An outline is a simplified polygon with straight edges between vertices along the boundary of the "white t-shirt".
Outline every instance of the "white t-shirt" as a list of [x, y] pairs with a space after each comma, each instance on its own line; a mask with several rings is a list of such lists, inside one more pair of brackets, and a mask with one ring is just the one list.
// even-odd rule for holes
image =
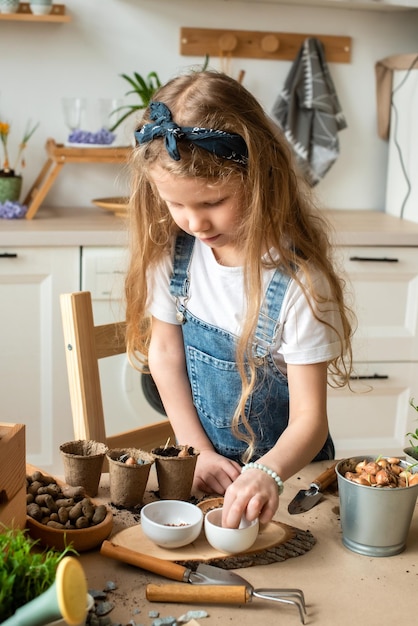
[[[196, 239], [190, 269], [190, 286], [187, 310], [196, 317], [235, 335], [239, 336], [246, 307], [243, 289], [243, 268], [222, 266], [216, 260], [211, 249]], [[273, 356], [280, 370], [286, 373], [286, 364], [309, 364], [329, 361], [337, 356], [341, 349], [339, 338], [335, 331], [315, 318], [301, 288], [295, 281], [291, 280], [284, 298], [279, 319], [281, 330], [278, 334], [278, 342], [273, 352]], [[167, 255], [153, 271], [148, 272], [148, 310], [151, 315], [162, 321], [178, 325], [175, 300], [170, 293], [169, 287], [173, 264], [171, 256]], [[327, 321], [340, 332], [342, 328], [340, 314], [336, 305], [330, 301], [321, 306], [322, 313], [315, 307], [321, 318]], [[322, 296], [327, 296], [329, 292], [328, 282], [319, 273], [315, 280], [315, 285]], [[264, 271], [263, 277], [265, 291], [274, 273], [273, 269]]]

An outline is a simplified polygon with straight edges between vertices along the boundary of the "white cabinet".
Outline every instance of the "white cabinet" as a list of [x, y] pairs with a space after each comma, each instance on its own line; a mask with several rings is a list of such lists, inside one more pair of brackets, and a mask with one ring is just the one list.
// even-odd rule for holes
[[59, 302], [59, 293], [79, 290], [80, 248], [76, 247], [9, 247], [0, 249], [0, 371], [1, 421], [26, 424], [26, 445], [27, 461], [55, 473], [63, 473], [59, 452], [59, 444], [73, 438], [73, 432]]
[[353, 293], [353, 307], [359, 321], [353, 344], [355, 369], [352, 389], [330, 390], [329, 394], [328, 411], [331, 431], [336, 442], [336, 453], [338, 457], [360, 454], [401, 454], [405, 443], [405, 432], [416, 428], [415, 419], [416, 415], [409, 405], [410, 398], [418, 395], [418, 247], [355, 247], [342, 249], [345, 267]]

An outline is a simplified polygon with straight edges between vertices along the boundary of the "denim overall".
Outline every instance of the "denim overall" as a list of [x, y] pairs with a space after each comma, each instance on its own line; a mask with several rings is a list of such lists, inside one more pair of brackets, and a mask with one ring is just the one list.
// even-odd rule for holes
[[[236, 336], [193, 316], [187, 309], [189, 282], [189, 271], [195, 239], [187, 234], [177, 236], [170, 287], [170, 294], [176, 299], [178, 320], [182, 322], [183, 337], [187, 368], [194, 404], [203, 427], [217, 452], [226, 457], [241, 462], [241, 458], [247, 447], [246, 443], [236, 438], [231, 431], [232, 417], [241, 395], [241, 380], [236, 364]], [[280, 311], [290, 278], [276, 270], [268, 286], [263, 305], [260, 312], [255, 337], [254, 353], [257, 365], [257, 381], [253, 392], [246, 404], [246, 414], [256, 437], [256, 448], [252, 461], [257, 460], [272, 448], [288, 424], [289, 398], [287, 379], [275, 365], [271, 352], [275, 342]], [[324, 447], [314, 460], [325, 460], [334, 457], [334, 446], [329, 435]], [[241, 423], [239, 429], [245, 432]]]

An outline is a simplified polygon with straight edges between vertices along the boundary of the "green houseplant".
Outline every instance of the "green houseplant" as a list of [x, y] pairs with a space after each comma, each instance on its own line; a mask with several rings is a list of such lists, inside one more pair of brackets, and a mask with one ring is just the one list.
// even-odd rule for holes
[[125, 74], [121, 74], [121, 77], [126, 80], [131, 87], [129, 91], [125, 93], [126, 96], [134, 94], [139, 98], [139, 103], [121, 106], [113, 111], [113, 113], [125, 111], [122, 115], [110, 129], [111, 133], [125, 120], [132, 114], [137, 111], [147, 107], [155, 91], [161, 86], [161, 82], [156, 72], [152, 71], [145, 78], [135, 71], [132, 76]]
[[10, 124], [0, 121], [0, 140], [3, 150], [3, 158], [0, 169], [0, 203], [8, 201], [16, 202], [19, 200], [22, 184], [22, 176], [16, 173], [19, 163], [22, 168], [25, 166], [24, 153], [28, 142], [38, 127], [38, 123], [32, 126], [28, 123], [23, 135], [22, 140], [18, 146], [17, 157], [12, 165], [10, 161], [8, 146], [10, 131]]
[[[161, 86], [161, 82], [157, 72], [152, 71], [144, 77], [137, 72], [133, 72], [131, 76], [125, 73], [120, 75], [131, 87], [125, 96], [135, 95], [139, 98], [139, 103], [125, 105], [117, 108], [111, 113], [120, 113], [124, 112], [121, 116], [109, 130], [112, 132], [125, 120], [136, 111], [144, 109], [148, 106], [156, 90]], [[203, 71], [207, 69], [209, 62], [209, 56], [206, 54], [203, 65], [195, 71]]]
[[[405, 435], [409, 437], [410, 447], [405, 448], [404, 451], [405, 454], [411, 458], [409, 459], [415, 463], [418, 462], [418, 428], [413, 432], [409, 432]], [[410, 406], [418, 412], [418, 404], [415, 404], [414, 397], [410, 401]]]
[[2, 623], [13, 615], [21, 607], [37, 598], [51, 587], [55, 580], [57, 568], [60, 562], [69, 554], [77, 554], [70, 546], [60, 552], [52, 550], [41, 551], [36, 549], [37, 542], [28, 536], [27, 531], [2, 528], [0, 530], [0, 552], [2, 556], [0, 560], [0, 623]]

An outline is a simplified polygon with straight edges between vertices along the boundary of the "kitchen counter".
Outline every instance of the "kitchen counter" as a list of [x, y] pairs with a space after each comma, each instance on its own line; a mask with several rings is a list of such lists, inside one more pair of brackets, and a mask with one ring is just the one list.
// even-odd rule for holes
[[[402, 554], [390, 557], [373, 558], [353, 553], [342, 545], [339, 517], [339, 501], [333, 486], [327, 491], [320, 503], [307, 513], [290, 516], [287, 511], [287, 504], [299, 490], [308, 487], [311, 481], [329, 465], [329, 461], [310, 465], [286, 482], [285, 490], [280, 499], [280, 507], [275, 519], [302, 530], [310, 530], [317, 542], [307, 553], [279, 562], [234, 570], [256, 587], [295, 587], [303, 590], [307, 606], [306, 624], [322, 626], [351, 626], [355, 624], [375, 625], [413, 620], [416, 610], [416, 594], [418, 575], [418, 516], [416, 507], [406, 549]], [[87, 576], [89, 588], [102, 589], [109, 580], [118, 585], [116, 590], [108, 594], [108, 599], [116, 606], [110, 614], [113, 623], [127, 624], [132, 619], [135, 623], [150, 626], [153, 620], [149, 616], [149, 611], [158, 611], [161, 617], [173, 616], [178, 617], [190, 610], [205, 609], [210, 617], [196, 620], [201, 626], [224, 625], [229, 623], [252, 626], [256, 623], [296, 625], [301, 623], [296, 608], [256, 598], [248, 604], [235, 606], [150, 603], [145, 598], [145, 588], [148, 583], [163, 584], [173, 582], [161, 577], [103, 556], [97, 550], [81, 554], [81, 561]], [[115, 511], [114, 534], [135, 522], [126, 522], [121, 511]], [[98, 496], [106, 502], [108, 498], [108, 476], [103, 474]]]
[[12, 220], [0, 219], [0, 246], [24, 246], [124, 246], [127, 242], [127, 235], [126, 222], [124, 218], [116, 216], [112, 213], [95, 207], [86, 209], [80, 208], [52, 208], [42, 207], [32, 220], [22, 219]]
[[[96, 207], [88, 208], [54, 208], [42, 207], [32, 220], [21, 219], [17, 220], [0, 219], [0, 246], [75, 246], [125, 246], [127, 241], [126, 220]], [[357, 246], [418, 246], [418, 224], [376, 211], [348, 210], [330, 210], [324, 212], [335, 230], [334, 240], [338, 245]]]

